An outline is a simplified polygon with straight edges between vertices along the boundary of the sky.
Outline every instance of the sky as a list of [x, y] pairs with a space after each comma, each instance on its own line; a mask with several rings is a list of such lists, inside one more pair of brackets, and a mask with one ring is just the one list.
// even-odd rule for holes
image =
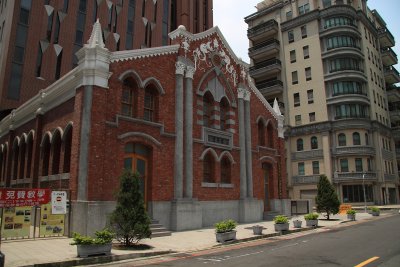
[[[247, 36], [247, 25], [243, 18], [257, 11], [255, 7], [262, 0], [213, 0], [214, 12], [214, 25], [219, 27], [222, 33], [232, 49], [238, 57], [249, 63], [248, 52], [249, 43]], [[392, 48], [398, 56], [399, 59], [400, 55], [400, 0], [368, 0], [368, 5], [371, 10], [376, 9], [387, 24], [387, 27], [395, 38], [396, 42], [396, 47]], [[400, 66], [396, 64], [396, 69], [400, 72]]]

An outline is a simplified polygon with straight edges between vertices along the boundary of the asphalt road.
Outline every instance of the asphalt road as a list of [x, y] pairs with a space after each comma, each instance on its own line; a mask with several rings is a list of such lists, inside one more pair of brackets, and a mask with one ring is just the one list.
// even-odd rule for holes
[[390, 217], [361, 223], [346, 227], [339, 227], [314, 234], [300, 233], [278, 237], [275, 240], [271, 238], [248, 243], [241, 243], [233, 246], [191, 254], [183, 254], [139, 261], [109, 264], [106, 266], [164, 266], [201, 267], [213, 266], [247, 267], [276, 266], [282, 267], [291, 266], [305, 266], [309, 267], [316, 266], [369, 266], [400, 267], [400, 214]]

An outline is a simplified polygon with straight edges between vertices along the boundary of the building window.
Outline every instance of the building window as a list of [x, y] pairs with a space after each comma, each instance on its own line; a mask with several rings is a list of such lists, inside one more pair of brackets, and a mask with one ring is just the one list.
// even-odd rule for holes
[[312, 164], [313, 169], [313, 173], [314, 175], [316, 174], [320, 174], [319, 163], [319, 161], [313, 161]]
[[338, 136], [338, 145], [341, 146], [346, 146], [346, 135], [344, 133], [340, 133]]
[[293, 97], [294, 95], [294, 107], [296, 107], [300, 106], [300, 94], [298, 93], [294, 93]]
[[335, 58], [337, 59], [330, 60], [329, 69], [330, 73], [336, 72], [339, 71], [349, 70], [362, 71], [361, 65], [359, 60], [352, 58]]
[[297, 71], [293, 71], [292, 74], [292, 84], [298, 84], [298, 75]]
[[[361, 83], [352, 81], [342, 81], [338, 82], [334, 82], [333, 85], [333, 96], [343, 95], [350, 94], [355, 94], [364, 95]], [[374, 93], [375, 98], [376, 98], [375, 93], [375, 91], [373, 91]]]
[[41, 77], [41, 73], [42, 63], [43, 54], [40, 42], [39, 41], [39, 46], [37, 58], [36, 67], [36, 77]]
[[312, 136], [310, 140], [311, 140], [311, 149], [318, 149], [318, 140], [316, 136]]
[[306, 25], [305, 25], [301, 27], [301, 32], [302, 38], [306, 38], [307, 36], [307, 29]]
[[369, 143], [369, 137], [368, 133], [365, 133], [365, 143], [368, 147]]
[[363, 170], [362, 158], [355, 158], [355, 162], [356, 172], [362, 172]]
[[316, 119], [315, 112], [311, 112], [310, 114], [309, 112], [309, 120], [310, 122], [314, 122]]
[[327, 8], [327, 7], [331, 6], [331, 0], [322, 0], [323, 2], [323, 8]]
[[265, 128], [264, 124], [262, 120], [261, 119], [258, 123], [258, 145], [261, 146], [265, 146]]
[[289, 43], [295, 42], [294, 41], [294, 35], [293, 30], [289, 30], [291, 31], [288, 31], [288, 39]]
[[227, 129], [226, 120], [227, 122], [227, 115], [229, 108], [229, 104], [226, 98], [222, 98], [220, 102], [220, 129], [223, 130]]
[[340, 159], [340, 162], [341, 172], [349, 172], [348, 165], [348, 160], [346, 159]]
[[354, 21], [354, 20], [351, 19], [347, 17], [332, 17], [330, 18], [325, 20], [324, 23], [324, 29], [330, 28], [333, 27], [341, 26], [345, 25], [350, 26], [357, 27]]
[[215, 166], [215, 162], [213, 156], [212, 157], [211, 153], [207, 153], [203, 160], [203, 182], [210, 183], [214, 183], [215, 181], [214, 172]]
[[224, 157], [221, 161], [221, 183], [230, 184], [231, 182], [231, 164], [230, 160], [226, 157]]
[[[357, 44], [356, 39], [350, 36], [334, 36], [327, 39], [327, 50], [329, 50], [342, 47], [351, 47], [359, 49], [359, 45]], [[369, 52], [368, 50], [368, 54], [369, 56]]]
[[307, 90], [308, 104], [310, 104], [314, 103], [313, 96], [313, 89], [309, 89], [311, 90]]
[[290, 53], [290, 62], [292, 63], [296, 62], [296, 55], [295, 50], [291, 50]]
[[57, 80], [59, 79], [61, 75], [61, 71], [62, 61], [63, 51], [61, 50], [57, 56], [56, 71], [55, 75], [55, 79]]
[[51, 38], [53, 23], [54, 12], [52, 12], [49, 16], [48, 14], [47, 30], [46, 34], [48, 42], [51, 42]]
[[301, 125], [302, 124], [301, 119], [301, 115], [295, 115], [295, 125]]
[[303, 139], [299, 138], [300, 139], [297, 139], [296, 143], [297, 147], [297, 151], [303, 151], [304, 147], [303, 146]]
[[67, 13], [68, 12], [69, 0], [64, 0], [63, 3], [63, 7], [62, 11], [65, 13]]
[[292, 11], [290, 10], [286, 12], [286, 19], [288, 20], [292, 19]]
[[364, 190], [365, 188], [366, 201], [369, 202], [373, 202], [373, 186], [371, 185], [344, 185], [342, 186], [343, 196], [343, 202], [346, 203], [351, 203], [364, 202]]
[[213, 99], [210, 93], [206, 93], [203, 97], [203, 126], [208, 127], [212, 126], [211, 125], [211, 115], [212, 103], [213, 103], [212, 99]]
[[122, 92], [121, 103], [121, 111], [122, 115], [128, 116], [131, 117], [136, 117], [136, 100], [137, 88], [136, 84], [132, 78], [128, 78], [124, 80]]
[[305, 14], [306, 13], [310, 11], [310, 8], [309, 3], [307, 3], [301, 6], [300, 5], [298, 9], [299, 11], [299, 15]]
[[298, 165], [298, 175], [305, 175], [305, 173], [304, 162], [299, 162]]
[[368, 106], [357, 104], [342, 104], [336, 106], [336, 114], [335, 119], [354, 118], [369, 118], [369, 113]]
[[312, 78], [311, 71], [311, 67], [307, 67], [306, 69], [305, 67], [305, 71], [306, 81], [310, 81]]
[[358, 132], [354, 132], [353, 135], [353, 145], [361, 145], [360, 134]]
[[169, 0], [164, 0], [163, 5], [163, 10], [162, 27], [162, 45], [167, 45], [168, 43], [169, 38], [168, 35], [168, 29], [169, 11]]
[[308, 46], [304, 46], [303, 49], [303, 55], [304, 59], [308, 59], [309, 57], [309, 46], [307, 45]]
[[155, 96], [153, 92], [146, 90], [145, 94], [144, 105], [144, 120], [151, 121], [155, 121]]
[[133, 48], [133, 42], [134, 30], [135, 12], [135, 0], [129, 0], [128, 13], [127, 20], [128, 18], [127, 25], [127, 32], [125, 45], [125, 49], [129, 50]]

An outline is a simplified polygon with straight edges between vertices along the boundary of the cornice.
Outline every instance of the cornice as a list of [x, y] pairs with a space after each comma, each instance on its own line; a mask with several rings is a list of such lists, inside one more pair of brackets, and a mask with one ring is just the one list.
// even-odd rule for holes
[[317, 19], [320, 17], [320, 11], [318, 10], [314, 10], [302, 15], [288, 21], [284, 22], [280, 24], [282, 33], [283, 32], [289, 30]]
[[162, 47], [148, 48], [133, 50], [117, 51], [112, 53], [111, 56], [111, 62], [117, 62], [121, 61], [152, 57], [164, 55], [177, 54], [179, 50], [180, 46], [180, 45], [176, 44], [178, 45], [164, 46]]

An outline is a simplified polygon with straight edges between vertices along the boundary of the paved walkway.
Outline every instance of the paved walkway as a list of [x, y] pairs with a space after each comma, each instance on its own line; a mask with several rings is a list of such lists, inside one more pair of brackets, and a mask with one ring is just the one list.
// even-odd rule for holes
[[[5, 255], [6, 261], [5, 266], [9, 267], [18, 266], [32, 266], [36, 264], [63, 262], [63, 266], [75, 266], [84, 263], [81, 259], [76, 257], [76, 246], [71, 246], [72, 239], [64, 237], [64, 238], [41, 239], [31, 240], [17, 240], [3, 241], [1, 245], [1, 250]], [[146, 256], [175, 252], [194, 251], [221, 245], [216, 242], [214, 228], [208, 228], [191, 231], [175, 232], [170, 236], [142, 240], [141, 244], [146, 244], [152, 247], [151, 249], [137, 251], [112, 249], [112, 255], [108, 260], [120, 260]], [[251, 226], [258, 224], [266, 228], [262, 233], [266, 235], [275, 233], [274, 226], [272, 221], [262, 221], [262, 222], [247, 224], [240, 224], [237, 228], [237, 239], [242, 241], [251, 239], [255, 237], [252, 231]], [[347, 221], [346, 215], [335, 215], [331, 221], [319, 220], [319, 226], [325, 227], [334, 226]], [[372, 217], [370, 214], [360, 212], [355, 216], [358, 221], [366, 220]], [[97, 262], [106, 256], [101, 257], [90, 257], [82, 260], [89, 264]], [[294, 230], [292, 220], [299, 219], [303, 221], [303, 228], [305, 224], [303, 216], [298, 217], [293, 217], [290, 221], [290, 230]], [[385, 212], [380, 214], [385, 217]]]

